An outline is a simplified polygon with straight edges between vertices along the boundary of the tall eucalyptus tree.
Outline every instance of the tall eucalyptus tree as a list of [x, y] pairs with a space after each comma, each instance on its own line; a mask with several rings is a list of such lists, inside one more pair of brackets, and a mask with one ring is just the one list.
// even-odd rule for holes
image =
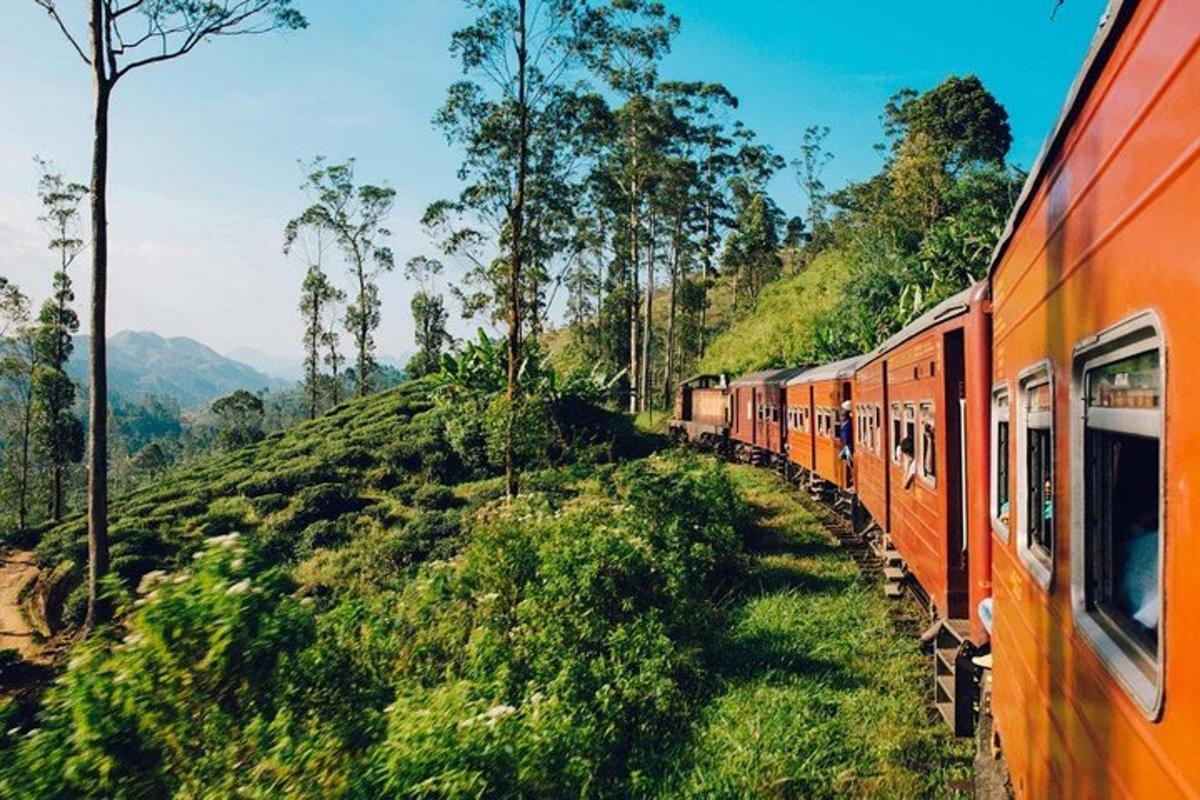
[[131, 72], [186, 56], [202, 43], [221, 38], [237, 38], [306, 27], [306, 20], [289, 0], [86, 0], [87, 16], [79, 20], [60, 10], [60, 0], [34, 0], [47, 14], [72, 51], [89, 69], [93, 84], [92, 171], [90, 193], [92, 268], [90, 315], [90, 380], [88, 466], [88, 537], [89, 543], [88, 610], [84, 626], [87, 631], [105, 619], [109, 610], [100, 600], [99, 583], [109, 566], [107, 517], [108, 503], [108, 419], [106, 329], [108, 261], [108, 219], [107, 200], [110, 111], [114, 88]]

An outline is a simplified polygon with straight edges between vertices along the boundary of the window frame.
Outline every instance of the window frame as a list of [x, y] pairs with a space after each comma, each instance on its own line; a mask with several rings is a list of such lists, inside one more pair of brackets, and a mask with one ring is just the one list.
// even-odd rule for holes
[[[918, 477], [931, 488], [936, 487], [937, 481], [937, 473], [936, 432], [937, 428], [936, 403], [932, 400], [922, 400], [917, 402], [914, 450], [914, 455], [917, 459], [918, 466], [917, 473]], [[926, 472], [924, 437], [922, 426], [923, 415], [927, 407], [929, 412], [930, 423], [933, 430], [934, 445], [934, 469], [932, 474]], [[920, 446], [916, 446], [919, 440]]]
[[[901, 441], [911, 436], [913, 443], [913, 454], [907, 458], [916, 459], [918, 454], [917, 430], [916, 421], [916, 403], [912, 401], [902, 403], [903, 417], [901, 433]], [[904, 465], [906, 471], [909, 465], [906, 462]], [[910, 424], [912, 429], [910, 434], [909, 428]]]
[[[1166, 530], [1168, 498], [1166, 488], [1168, 353], [1161, 323], [1154, 311], [1142, 311], [1076, 344], [1072, 351], [1070, 408], [1079, 410], [1070, 421], [1071, 489], [1070, 527], [1071, 573], [1070, 583], [1072, 616], [1076, 630], [1146, 719], [1152, 722], [1159, 720], [1163, 710], [1167, 661], [1166, 618]], [[1153, 435], [1158, 441], [1159, 472], [1158, 525], [1158, 640], [1152, 675], [1142, 666], [1149, 658], [1103, 609], [1089, 608], [1088, 587], [1090, 554], [1087, 527], [1086, 439], [1089, 428], [1131, 435]], [[1157, 349], [1160, 380], [1160, 402], [1157, 410], [1145, 415], [1158, 417], [1149, 423], [1137, 418], [1127, 427], [1115, 427], [1111, 419], [1108, 424], [1088, 426], [1086, 377], [1092, 369]]]
[[903, 417], [900, 403], [894, 401], [891, 405], [891, 415], [889, 419], [889, 438], [890, 460], [893, 465], [903, 466], [903, 456], [900, 452], [900, 444], [903, 439]]
[[[1016, 384], [1016, 449], [1018, 456], [1015, 460], [1016, 474], [1015, 515], [1010, 511], [1010, 521], [1015, 519], [1016, 542], [1019, 558], [1035, 581], [1048, 593], [1052, 590], [1056, 552], [1058, 548], [1057, 522], [1061, 518], [1056, 507], [1052, 520], [1050, 551], [1044, 556], [1028, 543], [1029, 510], [1028, 505], [1028, 434], [1030, 429], [1042, 429], [1043, 414], [1049, 432], [1051, 491], [1052, 502], [1058, 487], [1058, 476], [1055, 461], [1058, 451], [1055, 440], [1057, 429], [1055, 422], [1056, 407], [1055, 398], [1056, 385], [1053, 362], [1048, 357], [1028, 366], [1018, 373]], [[1037, 425], [1031, 426], [1030, 414], [1026, 409], [1025, 394], [1028, 389], [1045, 383], [1049, 386], [1050, 412], [1039, 412], [1035, 418]], [[1014, 429], [1010, 422], [1010, 443]], [[1010, 415], [1013, 400], [1010, 394]], [[1010, 509], [1014, 499], [1010, 494]]]
[[[1012, 484], [1013, 480], [1012, 437], [1013, 430], [1012, 417], [1012, 395], [1007, 381], [1002, 381], [993, 385], [991, 395], [989, 474], [989, 513], [992, 531], [1001, 541], [1007, 544], [1010, 536], [1010, 526], [1000, 520], [999, 499], [996, 491], [999, 475], [999, 430], [1001, 421], [1008, 425], [1008, 434], [1005, 456], [1007, 467], [1009, 514], [1010, 523], [1014, 513]], [[1006, 404], [1001, 413], [998, 399], [1001, 395], [1005, 398]]]

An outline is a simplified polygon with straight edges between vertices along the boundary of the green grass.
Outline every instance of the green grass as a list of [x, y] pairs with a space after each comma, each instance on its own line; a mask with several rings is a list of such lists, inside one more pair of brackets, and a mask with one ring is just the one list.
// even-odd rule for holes
[[761, 469], [733, 467], [734, 481], [748, 499], [757, 522], [752, 573], [733, 603], [731, 625], [721, 646], [715, 689], [658, 796], [722, 798], [849, 797], [953, 797], [953, 786], [969, 775], [971, 743], [954, 740], [928, 710], [929, 664], [914, 639], [898, 632], [890, 617], [896, 607], [884, 598], [877, 584], [862, 578], [855, 563], [824, 530], [795, 492]]
[[797, 366], [812, 361], [816, 352], [818, 326], [838, 306], [849, 267], [844, 256], [836, 251], [828, 251], [818, 256], [810, 265], [767, 286], [752, 307], [743, 311], [711, 343], [697, 371], [708, 373], [726, 372], [735, 375], [764, 368]]

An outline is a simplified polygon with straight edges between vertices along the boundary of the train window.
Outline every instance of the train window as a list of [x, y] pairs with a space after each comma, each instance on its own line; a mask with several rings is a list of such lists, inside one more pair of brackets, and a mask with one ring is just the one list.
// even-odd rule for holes
[[911, 402], [904, 404], [904, 429], [902, 442], [906, 440], [910, 443], [913, 448], [913, 454], [909, 457], [915, 457], [916, 437], [915, 412], [915, 406]]
[[879, 453], [881, 422], [881, 410], [880, 406], [876, 404], [872, 410], [873, 415], [872, 438], [872, 450], [877, 454]]
[[993, 391], [992, 406], [992, 435], [993, 449], [991, 455], [991, 479], [992, 485], [990, 494], [992, 526], [995, 531], [1003, 540], [1007, 541], [1010, 515], [1010, 436], [1009, 395], [1007, 387], [999, 387]]
[[1018, 404], [1018, 446], [1021, 456], [1018, 460], [1018, 550], [1021, 558], [1037, 581], [1045, 588], [1050, 588], [1052, 575], [1056, 513], [1055, 498], [1053, 411], [1053, 383], [1049, 363], [1043, 363], [1025, 370], [1019, 379]]
[[919, 430], [920, 465], [919, 470], [921, 477], [931, 484], [935, 482], [936, 476], [936, 444], [934, 406], [932, 402], [925, 401], [920, 404], [918, 422]]
[[1099, 654], [1150, 717], [1157, 716], [1161, 699], [1162, 534], [1163, 354], [1152, 316], [1145, 314], [1102, 335], [1076, 355], [1072, 398], [1082, 412], [1073, 440], [1075, 470], [1082, 472], [1082, 484], [1072, 505], [1082, 509], [1073, 513], [1073, 559], [1076, 549], [1082, 554], [1083, 565], [1072, 564], [1072, 594], [1080, 627]]
[[893, 403], [891, 406], [891, 437], [890, 446], [892, 453], [892, 460], [894, 464], [900, 464], [902, 460], [902, 455], [900, 447], [902, 439], [902, 421], [899, 404]]

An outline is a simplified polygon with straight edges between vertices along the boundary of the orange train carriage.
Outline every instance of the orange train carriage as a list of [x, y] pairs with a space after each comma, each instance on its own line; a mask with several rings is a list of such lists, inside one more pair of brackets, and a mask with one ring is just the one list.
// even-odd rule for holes
[[948, 621], [978, 645], [988, 638], [978, 614], [978, 603], [990, 594], [990, 543], [986, 493], [988, 387], [986, 283], [944, 300], [863, 358], [855, 377], [858, 393], [854, 410], [859, 441], [854, 454], [860, 501], [902, 559], [938, 618]]
[[1200, 727], [1200, 590], [1199, 485], [1200, 427], [1185, 411], [1198, 398], [1200, 243], [1200, 6], [1193, 0], [1116, 2], [1060, 119], [1033, 171], [994, 258], [990, 277], [993, 301], [992, 515], [994, 519], [994, 713], [1016, 792], [1020, 797], [1200, 797], [1200, 761], [1194, 754]]
[[810, 478], [824, 481], [840, 490], [848, 489], [853, 484], [853, 468], [845, 463], [839, 454], [845, 444], [839, 437], [839, 427], [844, 403], [852, 401], [852, 389], [855, 368], [859, 360], [855, 357], [800, 372], [787, 382], [786, 394], [788, 407], [788, 461], [807, 471]]

